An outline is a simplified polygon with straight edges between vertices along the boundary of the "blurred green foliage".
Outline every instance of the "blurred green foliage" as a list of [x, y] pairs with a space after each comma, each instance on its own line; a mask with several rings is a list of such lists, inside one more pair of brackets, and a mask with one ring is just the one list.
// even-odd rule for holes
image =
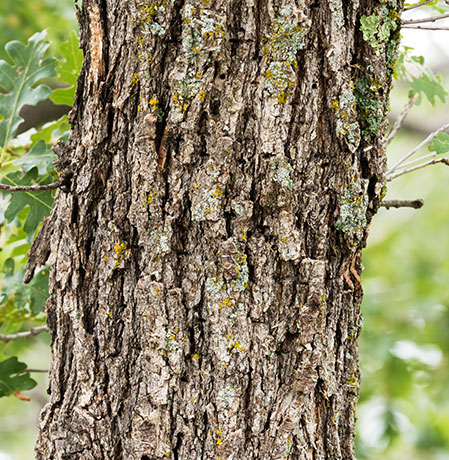
[[71, 0], [0, 0], [0, 58], [5, 60], [7, 56], [4, 49], [6, 43], [13, 40], [17, 40], [26, 43], [27, 39], [35, 33], [43, 30], [48, 29], [47, 39], [52, 42], [51, 54], [57, 57], [61, 43], [66, 40], [70, 30], [77, 29], [77, 26], [74, 9], [74, 2]]
[[[362, 379], [358, 416], [357, 459], [393, 460], [406, 458], [410, 460], [449, 460], [449, 392], [447, 384], [449, 380], [449, 213], [449, 168], [442, 165], [435, 165], [395, 179], [389, 185], [386, 199], [410, 199], [423, 198], [425, 202], [423, 209], [381, 209], [373, 221], [367, 247], [363, 252], [364, 326], [359, 342]], [[389, 149], [389, 165], [393, 164], [423, 140], [425, 136], [401, 131]], [[432, 107], [423, 104], [410, 115], [411, 122], [421, 124], [423, 119], [434, 120], [437, 125], [448, 121], [444, 116], [440, 119]], [[392, 102], [405, 102], [405, 89], [398, 88], [392, 95]], [[425, 155], [429, 151], [424, 147], [420, 153]]]

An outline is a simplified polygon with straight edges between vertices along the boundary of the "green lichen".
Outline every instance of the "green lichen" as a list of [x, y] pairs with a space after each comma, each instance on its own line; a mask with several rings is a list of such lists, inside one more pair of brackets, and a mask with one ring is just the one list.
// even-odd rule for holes
[[368, 203], [368, 197], [363, 193], [359, 193], [355, 192], [354, 187], [350, 186], [342, 198], [340, 204], [340, 209], [339, 218], [335, 225], [336, 228], [344, 233], [346, 239], [347, 238], [356, 237], [359, 241], [362, 237], [365, 228], [367, 223], [366, 214]]
[[309, 27], [302, 27], [291, 21], [292, 13], [292, 7], [288, 5], [281, 8], [279, 12], [279, 16], [273, 24], [270, 35], [266, 36], [267, 43], [264, 48], [264, 52], [269, 62], [268, 67], [265, 73], [266, 80], [265, 84], [269, 92], [277, 97], [279, 103], [282, 104], [286, 102], [290, 89], [295, 83], [295, 70], [297, 66], [296, 56], [299, 51], [305, 48], [305, 37], [309, 31]]
[[238, 252], [238, 260], [236, 266], [236, 270], [238, 274], [236, 281], [237, 286], [240, 292], [247, 288], [249, 279], [249, 271], [247, 263], [247, 256]]
[[224, 26], [217, 21], [212, 17], [212, 13], [204, 8], [199, 8], [188, 4], [184, 6], [183, 17], [185, 25], [183, 37], [182, 46], [186, 54], [191, 61], [195, 61], [198, 57], [207, 53], [219, 51], [225, 38], [225, 33]]
[[385, 109], [385, 105], [380, 94], [379, 96], [379, 90], [382, 86], [381, 82], [377, 78], [373, 78], [367, 75], [365, 75], [355, 80], [354, 94], [356, 102], [358, 114], [358, 121], [360, 122], [362, 129], [362, 136], [368, 136], [379, 137], [385, 118], [384, 109]]
[[218, 294], [224, 287], [224, 282], [221, 278], [215, 277], [210, 277], [206, 279], [206, 283], [205, 285], [206, 291], [210, 292], [214, 294]]
[[165, 11], [166, 4], [166, 0], [158, 0], [154, 2], [148, 2], [141, 0], [136, 0], [136, 4], [138, 8], [139, 12], [139, 23], [143, 28], [143, 33], [155, 35], [160, 36], [165, 35], [165, 29], [160, 23], [156, 21], [156, 16], [160, 13]]
[[276, 158], [270, 161], [270, 167], [275, 170], [273, 177], [273, 180], [278, 183], [279, 183], [291, 191], [292, 189], [292, 182], [291, 175], [292, 177], [293, 168], [285, 159], [281, 158]]
[[165, 352], [169, 352], [177, 350], [180, 346], [179, 342], [178, 342], [176, 337], [177, 329], [171, 330], [173, 329], [167, 329], [165, 336]]
[[381, 51], [385, 51], [386, 46], [390, 39], [399, 28], [400, 22], [400, 18], [397, 12], [393, 9], [389, 9], [387, 5], [383, 4], [376, 8], [375, 13], [369, 16], [363, 15], [360, 20], [361, 25], [360, 30], [362, 31], [364, 40], [368, 42], [376, 51], [376, 55], [380, 56]]

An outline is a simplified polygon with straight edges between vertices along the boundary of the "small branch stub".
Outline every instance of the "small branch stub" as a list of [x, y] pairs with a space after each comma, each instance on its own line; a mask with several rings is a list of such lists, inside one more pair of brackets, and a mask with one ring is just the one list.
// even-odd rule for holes
[[412, 208], [417, 209], [421, 208], [424, 204], [424, 201], [421, 199], [418, 199], [414, 200], [385, 200], [380, 203], [380, 207], [385, 207], [386, 209], [395, 208], [408, 207]]

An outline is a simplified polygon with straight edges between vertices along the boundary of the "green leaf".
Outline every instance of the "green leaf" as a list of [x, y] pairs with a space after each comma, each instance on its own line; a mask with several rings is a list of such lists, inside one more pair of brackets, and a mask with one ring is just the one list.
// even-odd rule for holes
[[66, 135], [70, 130], [70, 126], [67, 119], [67, 114], [57, 120], [46, 124], [30, 137], [33, 144], [37, 143], [41, 140], [48, 144], [53, 144], [62, 137]]
[[[30, 210], [24, 224], [23, 228], [27, 235], [27, 241], [31, 242], [37, 229], [43, 218], [49, 215], [53, 199], [51, 191], [42, 191], [38, 192], [13, 192], [9, 205], [5, 212], [5, 218], [10, 223], [25, 207], [29, 207]], [[35, 166], [23, 176], [21, 172], [17, 172], [11, 173], [5, 176], [0, 174], [3, 183], [14, 186], [21, 185], [36, 185], [38, 176], [38, 170]], [[39, 182], [41, 185], [47, 183], [51, 183], [51, 177], [48, 176]]]
[[48, 295], [48, 289], [49, 269], [46, 267], [37, 272], [29, 284], [24, 284], [23, 280], [25, 273], [25, 268], [23, 267], [15, 273], [12, 273], [14, 260], [8, 258], [3, 267], [3, 272], [2, 286], [0, 290], [0, 305], [10, 304], [14, 305], [15, 311], [20, 312], [29, 312], [32, 316], [36, 316], [44, 309]]
[[55, 69], [56, 61], [52, 58], [43, 59], [49, 43], [44, 41], [46, 31], [34, 34], [28, 41], [27, 46], [15, 41], [9, 42], [5, 48], [13, 63], [12, 65], [0, 59], [0, 118], [4, 118], [0, 122], [0, 147], [2, 151], [2, 161], [9, 142], [15, 135], [17, 128], [23, 120], [18, 113], [25, 104], [34, 105], [50, 96], [52, 90], [43, 84], [37, 85], [42, 79], [55, 76]]
[[39, 175], [42, 176], [48, 173], [52, 173], [54, 170], [53, 162], [56, 158], [56, 156], [53, 152], [51, 148], [42, 140], [41, 140], [35, 144], [28, 153], [22, 156], [17, 160], [13, 161], [16, 166], [21, 166], [24, 171], [27, 172], [34, 167], [37, 167]]
[[443, 132], [439, 132], [433, 139], [431, 143], [428, 147], [429, 151], [434, 151], [438, 154], [443, 154], [449, 152], [449, 135]]
[[27, 367], [26, 364], [18, 361], [16, 357], [12, 357], [0, 362], [0, 397], [8, 396], [12, 394], [16, 391], [30, 390], [36, 386], [37, 382], [30, 378], [29, 373], [23, 373]]
[[[427, 74], [422, 74], [419, 78], [413, 77], [411, 83], [410, 81], [410, 86], [413, 93], [418, 93], [421, 100], [421, 95], [424, 94], [432, 105], [435, 105], [435, 98], [438, 97], [444, 104], [446, 100], [447, 93], [444, 87], [442, 86], [437, 77], [432, 77]], [[420, 100], [416, 101], [419, 105]]]
[[69, 86], [65, 88], [59, 88], [54, 90], [50, 98], [55, 104], [68, 105], [72, 106], [74, 101], [74, 96], [77, 82], [77, 78], [82, 66], [83, 56], [82, 52], [79, 48], [79, 40], [75, 32], [73, 30], [69, 33], [68, 40], [61, 45], [60, 52], [64, 60], [59, 62], [56, 69], [59, 80]]

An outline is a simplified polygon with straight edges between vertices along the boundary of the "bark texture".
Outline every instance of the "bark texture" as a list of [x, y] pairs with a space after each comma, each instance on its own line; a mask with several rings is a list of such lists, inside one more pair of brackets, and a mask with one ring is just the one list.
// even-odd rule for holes
[[[378, 205], [385, 163], [382, 142], [391, 71], [397, 47], [399, 6], [395, 1], [167, 0], [84, 0], [79, 16], [84, 61], [71, 120], [73, 130], [68, 151], [58, 161], [74, 170], [70, 188], [59, 191], [39, 244], [51, 243], [51, 296], [47, 304], [48, 324], [53, 334], [49, 403], [42, 412], [36, 459], [212, 460], [353, 459], [353, 436], [359, 380], [356, 343], [361, 321], [360, 252], [366, 238], [367, 226]], [[365, 41], [359, 28], [362, 15], [379, 17], [378, 31]], [[49, 255], [45, 248], [34, 253]]]

